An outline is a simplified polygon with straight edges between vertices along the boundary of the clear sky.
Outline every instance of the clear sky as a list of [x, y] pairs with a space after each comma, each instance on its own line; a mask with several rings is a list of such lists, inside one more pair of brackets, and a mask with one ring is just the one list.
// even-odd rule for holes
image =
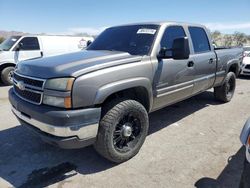
[[232, 33], [236, 30], [250, 34], [250, 0], [175, 0], [157, 0], [153, 1], [141, 0], [60, 0], [0, 0], [0, 30], [11, 30], [28, 32], [33, 33], [39, 33], [68, 34], [76, 32], [88, 32], [94, 34], [106, 27], [121, 24], [145, 21], [160, 21], [165, 20], [191, 22], [204, 24], [210, 27], [211, 31], [217, 29], [224, 33]]

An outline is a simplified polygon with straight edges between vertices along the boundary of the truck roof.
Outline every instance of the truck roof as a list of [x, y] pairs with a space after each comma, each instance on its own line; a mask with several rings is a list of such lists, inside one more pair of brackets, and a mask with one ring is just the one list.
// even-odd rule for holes
[[91, 36], [84, 36], [70, 35], [56, 35], [42, 34], [26, 34], [22, 35], [13, 35], [13, 37], [79, 37], [94, 38]]
[[[184, 22], [168, 21], [153, 21], [151, 22], [145, 22], [131, 23], [127, 24], [119, 25], [118, 26], [123, 26], [136, 25], [176, 25], [189, 26], [204, 27], [205, 27], [204, 25], [200, 24], [190, 23]], [[114, 26], [112, 27], [118, 27], [116, 26]]]

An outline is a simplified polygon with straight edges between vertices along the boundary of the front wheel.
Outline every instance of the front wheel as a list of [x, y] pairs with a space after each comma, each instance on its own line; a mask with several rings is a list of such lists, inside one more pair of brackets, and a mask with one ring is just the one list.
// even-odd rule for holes
[[97, 152], [104, 157], [113, 162], [120, 163], [128, 160], [137, 154], [144, 142], [148, 132], [149, 123], [148, 120], [148, 115], [146, 109], [139, 102], [132, 100], [117, 100], [114, 104], [109, 107], [105, 111], [102, 118], [100, 122], [99, 129], [96, 142], [94, 146]]
[[214, 89], [214, 94], [216, 99], [221, 101], [224, 102], [229, 102], [232, 98], [233, 97], [236, 86], [236, 77], [234, 73], [233, 72], [229, 72], [226, 76], [225, 80], [222, 86], [216, 87]]
[[14, 67], [7, 67], [3, 69], [1, 73], [1, 78], [2, 82], [6, 85], [12, 85], [12, 76], [14, 71]]

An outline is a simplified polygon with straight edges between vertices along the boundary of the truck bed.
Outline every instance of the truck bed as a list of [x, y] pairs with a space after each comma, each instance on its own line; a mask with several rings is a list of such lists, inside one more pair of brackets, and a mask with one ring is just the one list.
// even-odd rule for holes
[[220, 66], [220, 61], [221, 63], [226, 62], [230, 62], [228, 61], [236, 59], [239, 60], [240, 64], [242, 63], [243, 57], [243, 48], [239, 47], [234, 47], [236, 48], [215, 48], [215, 52], [219, 61], [218, 64], [218, 69]]

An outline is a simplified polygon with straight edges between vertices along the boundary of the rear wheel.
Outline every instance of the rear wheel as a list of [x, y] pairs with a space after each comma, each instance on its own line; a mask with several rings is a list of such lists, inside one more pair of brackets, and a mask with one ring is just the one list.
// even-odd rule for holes
[[148, 121], [148, 115], [146, 109], [139, 102], [132, 100], [117, 100], [113, 105], [109, 105], [101, 120], [98, 133], [97, 140], [94, 146], [97, 152], [104, 157], [113, 162], [120, 163], [125, 161], [131, 158], [136, 155], [139, 151], [146, 138], [148, 131], [149, 122]]
[[12, 85], [12, 76], [14, 71], [14, 67], [7, 67], [3, 69], [1, 73], [1, 78], [2, 82], [6, 85]]
[[216, 99], [221, 101], [224, 102], [229, 102], [232, 98], [233, 97], [236, 86], [236, 77], [234, 73], [233, 72], [229, 72], [226, 77], [223, 85], [218, 87], [215, 87], [214, 90], [214, 94]]

